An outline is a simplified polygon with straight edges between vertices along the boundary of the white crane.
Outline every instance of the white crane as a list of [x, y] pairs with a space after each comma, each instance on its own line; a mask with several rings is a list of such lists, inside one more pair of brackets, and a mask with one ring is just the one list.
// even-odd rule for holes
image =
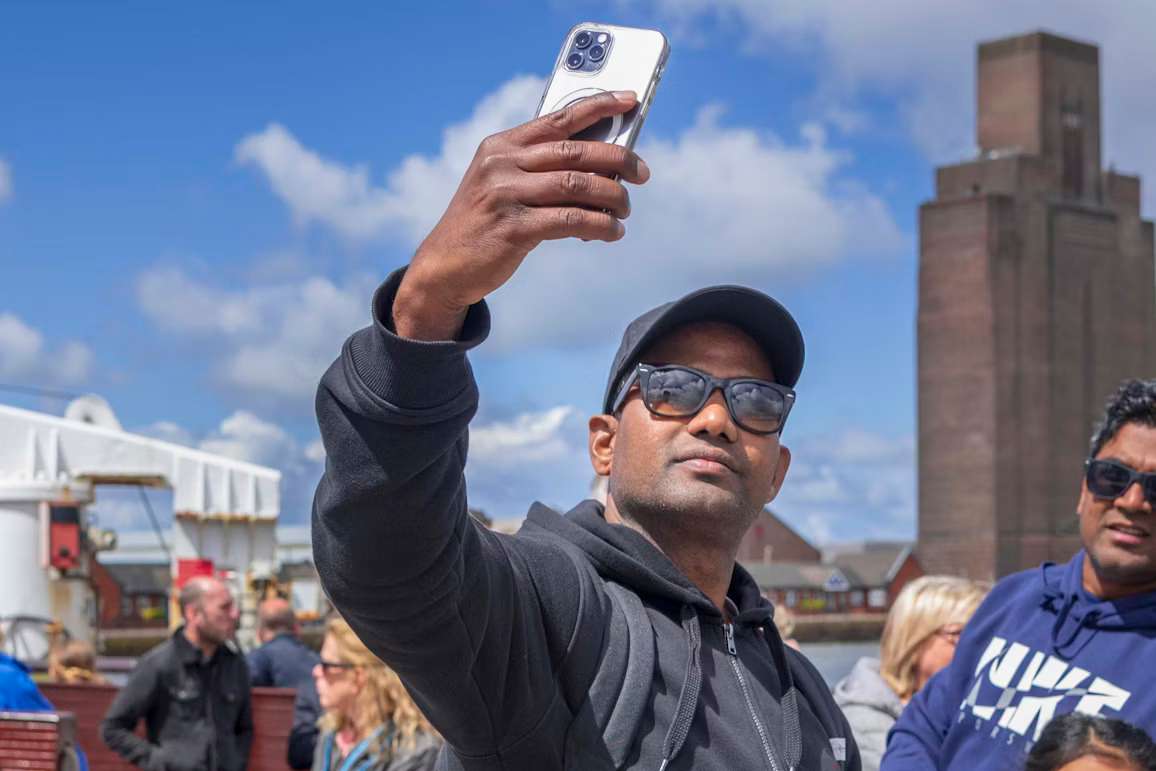
[[[64, 418], [0, 405], [0, 619], [32, 618], [57, 620], [73, 635], [93, 641], [97, 617], [90, 580], [90, 565], [94, 552], [115, 546], [115, 534], [89, 527], [85, 508], [93, 502], [93, 488], [100, 485], [134, 485], [172, 490], [174, 518], [171, 573], [175, 584], [191, 575], [211, 572], [229, 581], [241, 607], [242, 636], [251, 631], [256, 602], [254, 584], [277, 574], [274, 528], [279, 514], [279, 471], [123, 431], [108, 403], [96, 396], [84, 396], [70, 403]], [[37, 659], [47, 653], [47, 639], [42, 635], [24, 636], [22, 655]]]

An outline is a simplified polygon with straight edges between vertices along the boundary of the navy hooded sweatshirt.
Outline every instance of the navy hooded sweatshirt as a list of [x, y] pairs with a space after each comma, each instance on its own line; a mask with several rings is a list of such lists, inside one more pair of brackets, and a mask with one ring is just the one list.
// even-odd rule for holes
[[400, 271], [380, 288], [374, 301], [375, 324], [353, 335], [320, 384], [316, 409], [328, 460], [313, 506], [314, 556], [325, 591], [362, 640], [398, 673], [419, 706], [448, 742], [438, 768], [546, 770], [632, 768], [711, 771], [859, 771], [859, 757], [849, 729], [817, 670], [799, 653], [783, 645], [772, 622], [772, 609], [749, 574], [736, 564], [727, 597], [731, 622], [646, 538], [630, 528], [606, 523], [600, 503], [586, 500], [564, 516], [537, 504], [515, 537], [489, 531], [468, 515], [464, 479], [469, 424], [479, 396], [465, 353], [488, 333], [488, 310], [483, 302], [469, 309], [459, 341], [424, 342], [401, 339], [386, 328]]
[[1112, 601], [1101, 601], [1082, 588], [1084, 551], [1065, 565], [1046, 563], [1040, 568], [1015, 574], [997, 583], [962, 633], [951, 664], [933, 678], [912, 699], [891, 732], [880, 771], [964, 771], [1017, 769], [1051, 717], [1074, 711], [1132, 722], [1156, 736], [1156, 688], [1152, 679], [1156, 657], [1156, 592]]

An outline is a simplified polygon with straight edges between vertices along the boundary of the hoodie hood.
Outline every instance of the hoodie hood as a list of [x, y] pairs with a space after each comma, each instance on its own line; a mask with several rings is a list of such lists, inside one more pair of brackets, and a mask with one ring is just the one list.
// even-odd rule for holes
[[1076, 655], [1095, 635], [1099, 629], [1124, 630], [1156, 629], [1156, 599], [1152, 593], [1107, 601], [1094, 597], [1083, 586], [1083, 569], [1087, 554], [1083, 549], [1064, 566], [1046, 562], [1039, 568], [1043, 586], [1042, 609], [1056, 615], [1051, 630], [1052, 649], [1066, 658]]
[[856, 705], [870, 708], [884, 713], [897, 720], [904, 707], [903, 703], [880, 675], [880, 659], [865, 657], [858, 660], [849, 674], [834, 687], [833, 695], [837, 704], [841, 707]]
[[[562, 516], [540, 503], [534, 503], [529, 512], [523, 529], [528, 535], [537, 530], [552, 533], [582, 549], [601, 576], [631, 588], [637, 593], [665, 598], [694, 608], [707, 618], [721, 618], [721, 614], [710, 599], [687, 578], [664, 553], [637, 531], [624, 525], [615, 525], [605, 521], [603, 504], [587, 499]], [[737, 623], [759, 625], [772, 620], [773, 606], [762, 596], [757, 584], [747, 571], [736, 562], [727, 595], [736, 605], [738, 613], [733, 620]]]

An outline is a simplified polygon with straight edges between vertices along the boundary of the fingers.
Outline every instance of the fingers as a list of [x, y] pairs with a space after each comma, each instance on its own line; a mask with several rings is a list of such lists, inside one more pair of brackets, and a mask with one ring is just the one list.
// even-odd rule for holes
[[523, 224], [526, 231], [538, 240], [554, 240], [575, 237], [585, 240], [617, 241], [624, 235], [625, 229], [621, 222], [610, 214], [604, 212], [570, 206], [560, 207], [530, 207], [523, 210], [525, 219]]
[[522, 170], [536, 172], [574, 170], [616, 176], [628, 182], [642, 184], [650, 178], [650, 171], [643, 160], [633, 151], [618, 145], [595, 141], [580, 141], [565, 139], [564, 140], [535, 144], [520, 152], [515, 160]]
[[602, 93], [582, 99], [558, 111], [541, 116], [512, 130], [512, 137], [522, 144], [527, 145], [541, 142], [563, 140], [596, 123], [598, 120], [627, 112], [637, 103], [637, 96], [632, 90]]
[[577, 171], [557, 171], [535, 174], [530, 178], [531, 183], [521, 199], [524, 204], [531, 206], [568, 206], [587, 207], [599, 210], [607, 210], [615, 219], [624, 219], [630, 215], [630, 204], [629, 193], [621, 183], [598, 175]]

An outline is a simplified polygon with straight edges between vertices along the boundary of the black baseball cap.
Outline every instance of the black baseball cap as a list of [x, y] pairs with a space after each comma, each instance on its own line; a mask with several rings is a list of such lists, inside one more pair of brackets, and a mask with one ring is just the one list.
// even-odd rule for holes
[[793, 388], [801, 373], [804, 361], [804, 342], [797, 324], [789, 312], [777, 301], [758, 291], [743, 286], [723, 285], [697, 290], [680, 299], [655, 308], [638, 317], [627, 326], [611, 367], [603, 404], [603, 413], [610, 413], [622, 380], [632, 371], [642, 352], [654, 342], [677, 328], [692, 322], [719, 321], [731, 324], [747, 333], [760, 344], [772, 368], [777, 383]]

